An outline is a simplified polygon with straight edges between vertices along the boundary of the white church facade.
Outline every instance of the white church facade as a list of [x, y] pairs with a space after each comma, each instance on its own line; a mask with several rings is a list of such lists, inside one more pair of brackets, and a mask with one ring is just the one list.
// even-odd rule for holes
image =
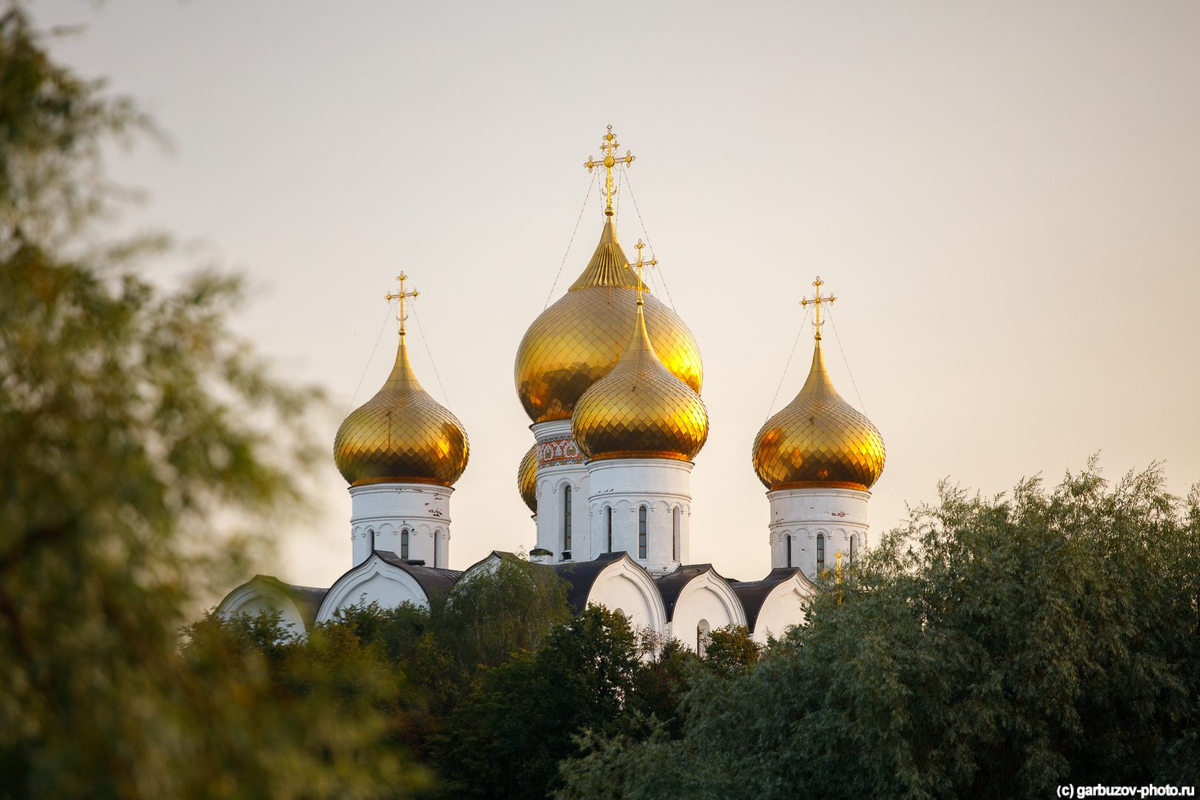
[[[605, 215], [600, 240], [587, 266], [565, 294], [531, 324], [518, 348], [514, 373], [518, 396], [531, 421], [534, 443], [519, 464], [517, 484], [537, 527], [529, 560], [555, 572], [567, 582], [568, 600], [577, 611], [596, 603], [624, 613], [631, 623], [698, 649], [706, 632], [730, 625], [745, 626], [760, 643], [802, 622], [818, 575], [869, 547], [868, 499], [885, 463], [884, 443], [875, 425], [838, 395], [825, 368], [821, 348], [821, 309], [835, 298], [822, 296], [818, 277], [814, 305], [815, 344], [809, 376], [793, 400], [764, 424], [752, 445], [752, 467], [767, 489], [769, 574], [756, 582], [726, 579], [707, 563], [697, 563], [690, 546], [691, 472], [708, 436], [708, 415], [701, 397], [703, 370], [698, 345], [682, 319], [649, 292], [642, 280], [642, 254], [632, 265], [618, 242], [613, 213], [613, 169], [634, 159], [617, 155], [618, 144], [610, 129], [601, 142], [605, 158], [585, 166], [605, 169]], [[334, 440], [334, 459], [351, 493], [351, 568], [327, 589], [295, 586], [261, 575], [232, 591], [217, 608], [225, 616], [277, 608], [300, 634], [354, 603], [427, 606], [435, 595], [453, 592], [456, 584], [512, 555], [496, 552], [462, 571], [451, 569], [451, 494], [469, 459], [468, 435], [458, 419], [423, 390], [408, 359], [405, 324], [405, 275], [398, 290], [400, 333], [394, 367], [380, 391], [345, 418]]]

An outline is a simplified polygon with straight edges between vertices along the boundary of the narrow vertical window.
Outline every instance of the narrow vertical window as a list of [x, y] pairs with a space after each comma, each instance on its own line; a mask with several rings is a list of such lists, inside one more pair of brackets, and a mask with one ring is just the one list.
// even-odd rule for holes
[[405, 528], [401, 530], [400, 555], [402, 560], [408, 560], [410, 551], [410, 534], [409, 529]]
[[434, 541], [432, 567], [437, 568], [439, 564], [438, 557], [438, 552], [441, 541], [440, 531], [434, 531]]
[[792, 549], [792, 538], [790, 534], [785, 536], [786, 558], [786, 567], [791, 568], [793, 564]]
[[680, 531], [681, 523], [681, 510], [677, 507], [673, 510], [672, 521], [672, 560], [679, 560]]
[[373, 553], [376, 549], [376, 534], [373, 528], [368, 530], [369, 538], [370, 540], [371, 550]]
[[568, 485], [564, 487], [564, 507], [563, 530], [563, 552], [570, 551], [572, 548], [572, 488]]
[[852, 565], [854, 562], [856, 551], [856, 535], [852, 534], [850, 538], [849, 547], [849, 561]]
[[816, 543], [817, 553], [817, 567], [818, 571], [824, 570], [825, 564], [825, 539], [823, 534], [818, 534]]
[[708, 637], [711, 630], [711, 624], [705, 619], [701, 619], [697, 625], [696, 644], [696, 653], [701, 656], [705, 655]]
[[611, 507], [608, 507], [606, 511], [607, 521], [607, 552], [613, 552], [613, 511]]
[[639, 506], [638, 527], [638, 538], [639, 558], [643, 559], [647, 558], [648, 543], [647, 528], [647, 506]]

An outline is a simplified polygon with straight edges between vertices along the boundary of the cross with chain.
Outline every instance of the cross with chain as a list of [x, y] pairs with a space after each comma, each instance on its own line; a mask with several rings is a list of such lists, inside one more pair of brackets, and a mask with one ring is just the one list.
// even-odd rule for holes
[[832, 295], [824, 297], [821, 294], [821, 287], [824, 283], [818, 275], [813, 284], [816, 287], [815, 298], [805, 298], [800, 301], [800, 306], [815, 305], [815, 311], [814, 315], [815, 337], [816, 341], [822, 340], [821, 329], [822, 322], [821, 315], [821, 303], [832, 304], [837, 298]]
[[406, 304], [406, 298], [414, 298], [418, 296], [419, 292], [415, 290], [409, 292], [405, 292], [404, 285], [408, 277], [403, 271], [396, 278], [399, 282], [399, 293], [393, 293], [389, 292], [385, 297], [389, 302], [395, 299], [399, 299], [397, 318], [399, 322], [399, 336], [406, 336], [405, 323], [407, 319]]
[[604, 155], [604, 159], [597, 161], [590, 157], [584, 165], [591, 174], [593, 168], [604, 166], [606, 171], [605, 186], [606, 207], [605, 212], [606, 216], [612, 217], [614, 213], [612, 202], [614, 192], [613, 171], [616, 164], [620, 162], [631, 164], [636, 158], [627, 150], [625, 156], [621, 157], [616, 154], [620, 146], [612, 130], [612, 126], [608, 124], [606, 133], [602, 140], [601, 149]]
[[627, 264], [625, 268], [633, 268], [637, 270], [637, 305], [643, 305], [642, 295], [645, 287], [642, 280], [643, 268], [656, 266], [658, 262], [655, 258], [648, 261], [644, 261], [642, 251], [646, 246], [640, 238], [636, 244], [637, 252], [637, 262], [631, 265]]

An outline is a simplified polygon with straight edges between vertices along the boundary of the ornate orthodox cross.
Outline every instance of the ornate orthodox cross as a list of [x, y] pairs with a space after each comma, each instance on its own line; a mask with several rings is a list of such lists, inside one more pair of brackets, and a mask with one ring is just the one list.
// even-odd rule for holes
[[415, 290], [409, 292], [405, 292], [404, 286], [408, 276], [402, 271], [397, 277], [399, 284], [399, 293], [393, 293], [389, 292], [385, 297], [389, 302], [395, 299], [399, 299], [397, 318], [399, 322], [399, 332], [400, 336], [405, 336], [406, 332], [405, 323], [407, 318], [406, 303], [406, 298], [414, 298], [418, 296], [419, 292]]
[[643, 301], [642, 297], [644, 286], [642, 279], [643, 272], [643, 268], [656, 266], [658, 262], [655, 258], [648, 261], [644, 261], [642, 251], [645, 245], [640, 238], [636, 244], [637, 252], [637, 261], [635, 265], [627, 265], [637, 269], [637, 305], [643, 305]]
[[816, 289], [814, 298], [805, 298], [800, 301], [800, 306], [815, 305], [815, 314], [814, 318], [815, 334], [815, 338], [818, 342], [822, 339], [821, 330], [822, 321], [821, 316], [821, 303], [832, 304], [837, 298], [832, 295], [824, 297], [821, 294], [821, 287], [824, 283], [818, 275], [813, 284]]
[[621, 157], [616, 155], [620, 146], [612, 130], [612, 126], [608, 124], [606, 133], [602, 140], [601, 149], [604, 155], [604, 159], [597, 161], [590, 157], [584, 166], [591, 172], [593, 168], [602, 166], [606, 169], [605, 186], [606, 205], [605, 214], [611, 218], [614, 214], [612, 202], [614, 193], [613, 170], [616, 164], [620, 162], [631, 164], [636, 158], [627, 150], [625, 156]]

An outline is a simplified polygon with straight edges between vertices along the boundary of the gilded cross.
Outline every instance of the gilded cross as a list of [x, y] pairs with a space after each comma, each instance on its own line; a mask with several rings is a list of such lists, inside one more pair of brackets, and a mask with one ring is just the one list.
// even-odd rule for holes
[[837, 298], [832, 295], [823, 297], [821, 294], [821, 287], [824, 283], [818, 275], [813, 284], [816, 289], [814, 298], [805, 298], [800, 301], [800, 305], [804, 306], [811, 305], [815, 306], [814, 320], [815, 332], [815, 340], [820, 341], [822, 337], [821, 332], [822, 319], [821, 318], [821, 303], [832, 304]]
[[637, 262], [632, 265], [626, 265], [637, 270], [637, 291], [638, 295], [637, 302], [638, 305], [643, 305], [643, 301], [642, 297], [644, 286], [642, 279], [643, 272], [643, 268], [656, 266], [658, 262], [655, 258], [644, 262], [642, 250], [646, 245], [639, 239], [636, 245], [637, 251]]
[[385, 297], [389, 302], [395, 299], [399, 299], [397, 318], [399, 322], [399, 333], [402, 337], [406, 335], [405, 323], [407, 318], [406, 303], [406, 298], [414, 298], [418, 296], [419, 292], [415, 290], [406, 293], [404, 286], [408, 276], [402, 271], [397, 277], [399, 284], [399, 293], [393, 293], [389, 292]]
[[614, 193], [613, 171], [616, 164], [620, 162], [631, 164], [636, 158], [627, 150], [625, 156], [617, 156], [616, 154], [620, 146], [612, 129], [612, 125], [607, 125], [607, 132], [602, 139], [601, 149], [604, 155], [603, 159], [597, 161], [590, 157], [584, 166], [591, 172], [593, 168], [604, 166], [606, 171], [605, 184], [605, 191], [606, 203], [605, 214], [611, 218], [614, 214], [612, 201]]

